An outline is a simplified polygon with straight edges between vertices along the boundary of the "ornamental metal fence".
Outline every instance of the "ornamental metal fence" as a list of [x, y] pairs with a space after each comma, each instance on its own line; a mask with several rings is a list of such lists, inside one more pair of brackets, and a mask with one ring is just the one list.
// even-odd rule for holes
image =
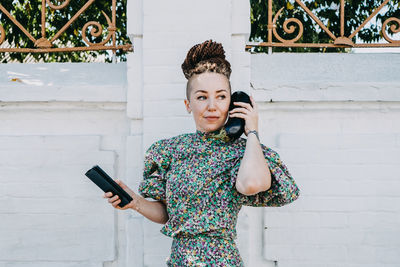
[[[40, 20], [41, 34], [39, 38], [27, 30], [26, 25], [23, 25], [16, 17], [12, 15], [12, 11], [6, 9], [0, 2], [0, 13], [4, 14], [8, 18], [10, 22], [17, 26], [24, 35], [32, 41], [32, 47], [19, 47], [19, 44], [6, 44], [0, 47], [0, 52], [11, 53], [43, 53], [58, 52], [89, 51], [110, 50], [115, 54], [117, 50], [129, 51], [133, 51], [133, 45], [128, 43], [117, 45], [116, 24], [116, 18], [117, 0], [112, 0], [111, 19], [105, 10], [101, 10], [102, 15], [104, 16], [108, 24], [107, 31], [107, 35], [99, 42], [93, 42], [92, 38], [88, 38], [87, 31], [93, 37], [97, 38], [103, 36], [103, 26], [97, 21], [89, 21], [81, 27], [74, 24], [78, 30], [75, 30], [75, 33], [80, 33], [85, 46], [75, 46], [70, 42], [64, 43], [60, 43], [60, 37], [96, 0], [89, 0], [74, 14], [69, 14], [70, 19], [52, 36], [46, 36], [46, 29], [52, 27], [47, 20], [47, 13], [66, 8], [70, 3], [71, 0], [61, 0], [57, 2], [60, 4], [53, 4], [53, 0], [42, 0], [41, 6], [41, 10], [35, 12], [41, 12], [41, 22]], [[5, 21], [0, 21], [0, 45], [4, 43], [8, 34], [17, 34], [14, 32], [6, 32], [2, 24]]]
[[[400, 47], [400, 40], [392, 36], [400, 32], [400, 19], [397, 17], [390, 17], [384, 20], [381, 24], [380, 35], [387, 42], [358, 42], [357, 34], [370, 23], [372, 19], [376, 17], [378, 13], [384, 11], [390, 0], [385, 0], [373, 10], [369, 16], [365, 18], [363, 22], [350, 32], [350, 29], [346, 29], [346, 1], [342, 0], [338, 2], [340, 25], [340, 29], [335, 33], [319, 18], [307, 7], [306, 2], [301, 0], [287, 1], [285, 6], [280, 7], [275, 5], [279, 2], [282, 6], [282, 1], [278, 1], [268, 0], [267, 4], [267, 31], [265, 40], [258, 42], [247, 42], [246, 49], [254, 47], [295, 47], [318, 48], [333, 48], [386, 47]], [[303, 17], [309, 19], [323, 32], [329, 37], [329, 41], [325, 42], [304, 42], [304, 30], [303, 23], [299, 17]], [[294, 5], [304, 15], [290, 18], [283, 18], [284, 23], [277, 23], [280, 17], [285, 9], [294, 9]], [[313, 1], [316, 5], [323, 1]], [[397, 1], [397, 6], [398, 10], [400, 6], [400, 2]], [[274, 15], [273, 10], [277, 10]], [[372, 4], [377, 1], [371, 1]]]

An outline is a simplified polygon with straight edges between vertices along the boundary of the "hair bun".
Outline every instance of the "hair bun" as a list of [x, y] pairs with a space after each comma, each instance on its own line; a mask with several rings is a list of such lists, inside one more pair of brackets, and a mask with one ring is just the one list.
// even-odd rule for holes
[[[199, 44], [194, 45], [188, 52], [186, 58], [183, 63], [181, 67], [184, 74], [187, 79], [188, 79], [194, 74], [202, 73], [206, 71], [217, 72], [221, 73], [225, 75], [229, 78], [231, 70], [230, 69], [230, 64], [225, 58], [225, 52], [221, 43], [214, 42], [211, 39]], [[224, 72], [218, 70], [221, 68], [225, 70]], [[204, 65], [201, 69], [200, 65]]]

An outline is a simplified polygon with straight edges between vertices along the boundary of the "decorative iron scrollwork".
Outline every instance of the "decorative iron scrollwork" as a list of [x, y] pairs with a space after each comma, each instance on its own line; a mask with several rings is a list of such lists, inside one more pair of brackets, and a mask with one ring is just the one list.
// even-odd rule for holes
[[99, 22], [91, 21], [87, 23], [83, 26], [82, 33], [82, 40], [90, 46], [96, 46], [103, 45], [109, 41], [116, 30], [116, 28], [112, 26], [112, 24], [110, 19], [102, 10], [102, 13], [105, 17], [109, 26], [107, 30], [108, 30], [108, 34], [105, 39], [102, 42], [98, 43], [93, 43], [89, 41], [86, 35], [86, 32], [89, 26], [92, 26], [90, 33], [92, 36], [97, 37], [101, 36], [101, 35], [103, 31], [101, 24]]
[[[383, 37], [388, 43], [363, 43], [357, 44], [352, 41], [358, 32], [366, 26], [369, 21], [377, 15], [380, 10], [388, 4], [390, 0], [384, 0], [379, 7], [374, 10], [370, 16], [366, 18], [362, 24], [349, 35], [345, 36], [344, 31], [345, 33], [345, 0], [340, 0], [340, 36], [334, 35], [324, 24], [318, 17], [314, 15], [310, 9], [300, 0], [293, 0], [298, 4], [299, 8], [305, 12], [330, 38], [332, 42], [326, 43], [304, 43], [298, 42], [303, 35], [304, 27], [302, 22], [296, 18], [289, 18], [285, 20], [282, 26], [283, 31], [288, 34], [293, 34], [297, 29], [298, 33], [293, 39], [286, 39], [278, 34], [277, 29], [277, 21], [279, 17], [284, 9], [284, 7], [280, 8], [277, 13], [273, 17], [273, 0], [268, 0], [268, 32], [266, 41], [258, 43], [250, 42], [246, 45], [246, 49], [257, 46], [274, 47], [338, 47], [396, 47], [400, 46], [400, 40], [396, 40], [389, 38], [386, 29], [388, 24], [391, 23], [390, 28], [391, 33], [395, 34], [400, 32], [400, 19], [393, 17], [386, 19], [382, 25], [381, 33]], [[278, 42], [274, 41], [275, 38]]]
[[[286, 40], [280, 37], [276, 30], [276, 27], [273, 27], [273, 33], [276, 38], [283, 43], [285, 42], [292, 43], [293, 43], [297, 41], [302, 37], [303, 33], [303, 25], [301, 21], [299, 19], [295, 18], [290, 18], [286, 20], [285, 20], [283, 24], [283, 29], [286, 33], [291, 34], [295, 32], [296, 28], [294, 25], [288, 26], [289, 23], [293, 23], [297, 24], [299, 29], [298, 32], [297, 36], [292, 39], [288, 40]], [[273, 23], [275, 26], [276, 24], [277, 19], [280, 15], [284, 8], [283, 6], [277, 13], [274, 18]]]
[[5, 38], [5, 32], [4, 28], [0, 23], [0, 45], [4, 42]]
[[55, 10], [59, 10], [65, 8], [70, 2], [70, 0], [64, 0], [64, 2], [62, 4], [58, 5], [56, 5], [52, 4], [51, 0], [46, 0], [46, 2], [50, 7], [51, 8]]
[[386, 19], [382, 25], [382, 34], [385, 40], [393, 44], [399, 44], [400, 46], [400, 40], [394, 40], [388, 37], [387, 33], [386, 32], [386, 28], [389, 22], [395, 22], [390, 26], [390, 30], [395, 34], [400, 32], [400, 19], [391, 17], [393, 18], [388, 18], [387, 21]]
[[[108, 33], [104, 40], [98, 43], [90, 42], [87, 36], [87, 31], [89, 27], [92, 27], [89, 34], [94, 37], [99, 37], [102, 35], [103, 31], [102, 25], [98, 22], [94, 21], [90, 21], [85, 24], [82, 29], [82, 40], [89, 46], [85, 47], [54, 47], [54, 43], [60, 36], [95, 0], [88, 0], [80, 9], [77, 13], [72, 16], [69, 20], [55, 35], [50, 38], [46, 38], [46, 6], [47, 6], [54, 10], [60, 10], [67, 7], [70, 3], [70, 0], [58, 1], [63, 3], [56, 5], [53, 0], [42, 0], [41, 13], [41, 38], [37, 39], [32, 36], [25, 28], [8, 10], [6, 10], [0, 2], [0, 11], [8, 17], [34, 44], [35, 48], [17, 48], [13, 47], [9, 48], [0, 48], [0, 52], [19, 52], [38, 53], [73, 51], [107, 50], [112, 50], [114, 54], [116, 50], [133, 51], [131, 44], [116, 45], [116, 0], [112, 0], [112, 19], [103, 11], [101, 11], [105, 17], [108, 24]], [[0, 44], [4, 42], [6, 35], [4, 28], [0, 23]], [[107, 44], [111, 41], [112, 44]]]

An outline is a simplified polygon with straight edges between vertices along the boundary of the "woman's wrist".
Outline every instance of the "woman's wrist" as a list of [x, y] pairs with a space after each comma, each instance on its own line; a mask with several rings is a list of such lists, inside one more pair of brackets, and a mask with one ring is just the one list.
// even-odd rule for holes
[[248, 132], [248, 136], [249, 134], [253, 134], [257, 137], [258, 141], [260, 141], [259, 137], [258, 132], [257, 130], [252, 130]]
[[135, 194], [132, 201], [133, 205], [132, 209], [138, 212], [142, 211], [141, 210], [141, 197], [139, 195]]

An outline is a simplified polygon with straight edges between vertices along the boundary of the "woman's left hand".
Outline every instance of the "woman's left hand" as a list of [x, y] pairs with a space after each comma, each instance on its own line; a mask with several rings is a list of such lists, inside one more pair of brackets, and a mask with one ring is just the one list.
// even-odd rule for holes
[[240, 106], [229, 111], [229, 116], [232, 117], [236, 117], [241, 118], [245, 120], [245, 133], [247, 137], [249, 131], [254, 130], [258, 131], [258, 109], [256, 103], [253, 98], [254, 97], [250, 96], [250, 100], [252, 105], [249, 104], [244, 102], [234, 102], [234, 105], [239, 106]]

